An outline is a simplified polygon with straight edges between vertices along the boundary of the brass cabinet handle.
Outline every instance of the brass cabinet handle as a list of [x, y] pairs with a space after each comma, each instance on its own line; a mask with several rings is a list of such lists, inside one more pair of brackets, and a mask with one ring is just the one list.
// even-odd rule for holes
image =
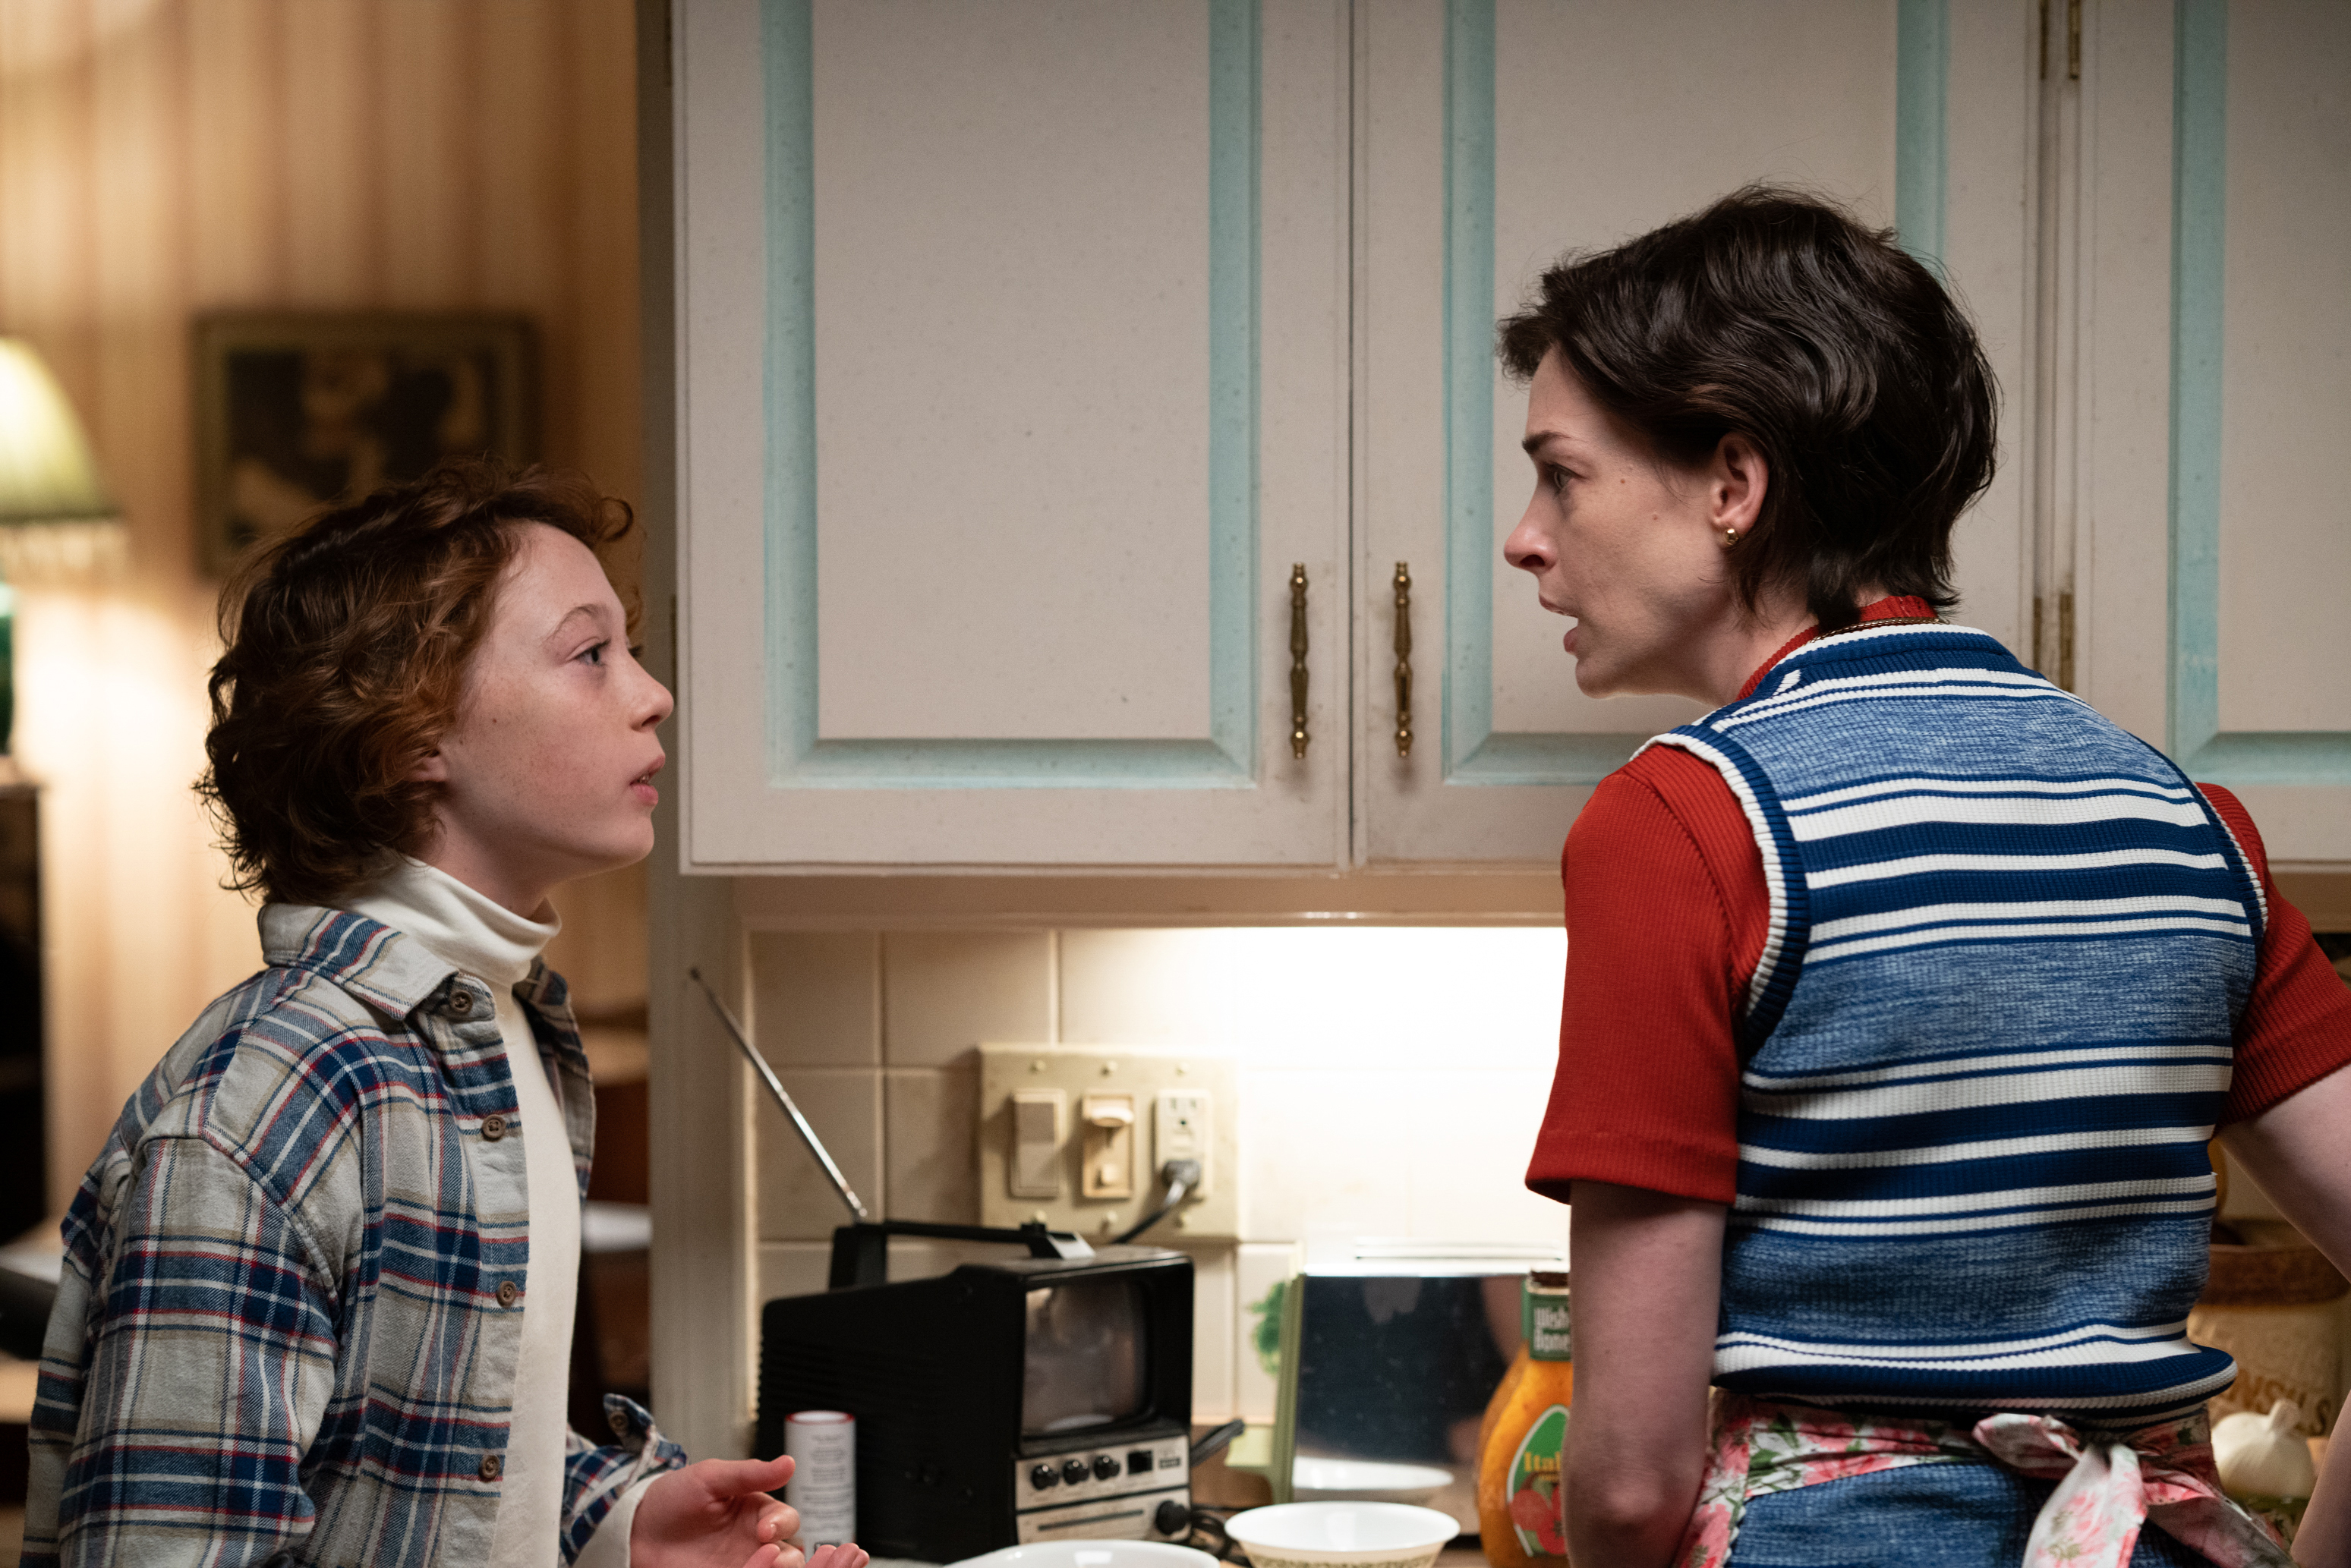
[[1292, 663], [1290, 674], [1292, 715], [1290, 739], [1294, 757], [1301, 759], [1306, 756], [1311, 737], [1307, 727], [1307, 703], [1308, 683], [1307, 577], [1304, 564], [1295, 562], [1290, 580], [1290, 649]]
[[1398, 561], [1395, 574], [1395, 618], [1394, 648], [1396, 658], [1394, 675], [1396, 694], [1396, 725], [1395, 738], [1399, 757], [1409, 757], [1412, 744], [1412, 673], [1409, 659], [1411, 642], [1409, 621], [1411, 579], [1406, 562]]

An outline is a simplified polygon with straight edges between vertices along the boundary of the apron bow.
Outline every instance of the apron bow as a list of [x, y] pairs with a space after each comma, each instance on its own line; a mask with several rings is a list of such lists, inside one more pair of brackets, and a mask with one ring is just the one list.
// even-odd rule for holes
[[1988, 1453], [2021, 1473], [2058, 1481], [2027, 1539], [2025, 1568], [2126, 1568], [2147, 1520], [2225, 1568], [2290, 1568], [2293, 1561], [2264, 1527], [2222, 1495], [2205, 1423], [2165, 1423], [2134, 1431], [2123, 1439], [2091, 1439], [2056, 1416], [2001, 1412], [1977, 1422], [1972, 1435]]
[[1717, 1392], [1711, 1458], [1691, 1521], [1675, 1559], [1677, 1568], [1720, 1568], [1729, 1562], [1747, 1505], [1753, 1497], [1914, 1464], [1997, 1461], [2022, 1474], [2057, 1481], [2030, 1532], [2022, 1568], [2126, 1568], [2147, 1520], [2222, 1568], [2294, 1568], [2293, 1561], [2270, 1530], [2221, 1493], [2203, 1413], [2143, 1427], [2119, 1437], [2090, 1437], [2057, 1416], [2001, 1412], [1968, 1427], [1925, 1418], [1880, 1417]]

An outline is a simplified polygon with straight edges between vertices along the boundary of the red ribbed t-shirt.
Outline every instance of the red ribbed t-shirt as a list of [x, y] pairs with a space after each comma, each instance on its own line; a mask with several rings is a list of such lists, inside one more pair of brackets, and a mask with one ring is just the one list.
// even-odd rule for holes
[[[1572, 827], [1562, 858], [1569, 942], [1558, 1070], [1526, 1181], [1530, 1188], [1566, 1202], [1573, 1180], [1597, 1180], [1727, 1205], [1735, 1197], [1740, 1069], [1734, 1031], [1738, 1003], [1762, 954], [1771, 907], [1759, 850], [1736, 799], [1712, 766], [1680, 749], [1654, 746], [1602, 782]], [[2223, 1123], [2246, 1119], [2351, 1061], [2351, 993], [2318, 949], [2307, 919], [2278, 894], [2257, 830], [2237, 798], [2216, 785], [2199, 786], [2254, 865], [2270, 910], [2250, 1001], [2238, 1030], [2234, 1074]], [[1928, 618], [1931, 608], [1915, 598], [1892, 598], [1866, 607], [1864, 620]], [[1744, 697], [1771, 666], [1813, 637], [1809, 630], [1782, 648], [1749, 680]]]

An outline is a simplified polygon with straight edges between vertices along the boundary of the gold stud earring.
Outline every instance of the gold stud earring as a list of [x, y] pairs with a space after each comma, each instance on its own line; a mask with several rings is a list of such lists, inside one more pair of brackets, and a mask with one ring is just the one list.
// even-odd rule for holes
[[1738, 543], [1740, 536], [1736, 528], [1727, 528], [1723, 531], [1725, 548], [1735, 547]]

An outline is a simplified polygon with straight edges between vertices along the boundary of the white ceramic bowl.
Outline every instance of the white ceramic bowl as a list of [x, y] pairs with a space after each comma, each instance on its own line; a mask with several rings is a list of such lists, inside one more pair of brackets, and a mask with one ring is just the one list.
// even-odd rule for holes
[[1299, 1458], [1293, 1462], [1292, 1496], [1299, 1501], [1374, 1500], [1423, 1505], [1455, 1479], [1451, 1472], [1432, 1466], [1323, 1458]]
[[1224, 1568], [1215, 1558], [1204, 1552], [1170, 1543], [1138, 1541], [1071, 1541], [1012, 1546], [965, 1560], [950, 1568]]
[[1232, 1516], [1225, 1525], [1230, 1536], [1245, 1549], [1254, 1568], [1426, 1568], [1460, 1531], [1453, 1516], [1433, 1509], [1381, 1501], [1303, 1501], [1250, 1510]]

